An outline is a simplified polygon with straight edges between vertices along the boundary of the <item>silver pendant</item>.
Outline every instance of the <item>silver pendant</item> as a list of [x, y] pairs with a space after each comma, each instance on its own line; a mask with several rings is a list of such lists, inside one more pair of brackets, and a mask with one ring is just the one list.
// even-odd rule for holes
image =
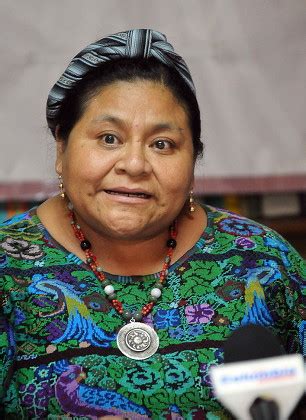
[[120, 351], [126, 356], [132, 359], [142, 360], [151, 357], [157, 350], [159, 346], [159, 338], [155, 330], [151, 327], [145, 324], [140, 322], [136, 322], [132, 320], [129, 324], [127, 324], [120, 329], [117, 336], [117, 345]]

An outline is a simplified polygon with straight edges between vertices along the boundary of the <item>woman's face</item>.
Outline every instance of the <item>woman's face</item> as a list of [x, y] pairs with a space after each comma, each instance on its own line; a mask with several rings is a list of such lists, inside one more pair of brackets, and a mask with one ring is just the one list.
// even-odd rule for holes
[[73, 205], [83, 227], [109, 237], [130, 240], [136, 240], [148, 238], [163, 232], [180, 213], [188, 196], [193, 180], [194, 165], [192, 136], [186, 112], [167, 88], [160, 84], [148, 81], [117, 82], [105, 87], [89, 102], [83, 115], [73, 128], [70, 134], [66, 145], [59, 140], [56, 168], [58, 173], [62, 175], [66, 193]]

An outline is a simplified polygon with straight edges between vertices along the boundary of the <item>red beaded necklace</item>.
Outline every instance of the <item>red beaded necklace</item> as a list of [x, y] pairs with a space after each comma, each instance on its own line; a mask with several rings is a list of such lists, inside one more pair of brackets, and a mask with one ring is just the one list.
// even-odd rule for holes
[[101, 282], [103, 284], [104, 290], [111, 304], [118, 313], [126, 320], [130, 320], [141, 321], [143, 316], [147, 316], [152, 310], [156, 302], [161, 295], [167, 276], [174, 248], [176, 247], [177, 227], [176, 220], [169, 228], [169, 238], [167, 241], [167, 253], [158, 280], [151, 291], [150, 301], [142, 307], [141, 311], [133, 313], [133, 314], [127, 311], [124, 311], [122, 302], [116, 299], [116, 294], [114, 288], [106, 277], [102, 269], [97, 262], [97, 258], [91, 250], [91, 244], [85, 237], [79, 224], [77, 223], [72, 204], [70, 202], [68, 205], [72, 228], [76, 237], [80, 242], [80, 247], [84, 252], [86, 257], [86, 261], [90, 268]]

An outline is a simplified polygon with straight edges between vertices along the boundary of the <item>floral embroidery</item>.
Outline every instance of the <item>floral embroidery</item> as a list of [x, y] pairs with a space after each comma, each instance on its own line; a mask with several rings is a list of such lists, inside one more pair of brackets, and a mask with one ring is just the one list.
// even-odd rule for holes
[[[159, 338], [159, 351], [149, 359], [137, 361], [126, 357], [119, 352], [116, 341], [117, 332], [125, 322], [113, 309], [104, 295], [100, 283], [79, 258], [60, 247], [44, 229], [33, 210], [0, 226], [0, 289], [3, 293], [1, 301], [3, 312], [0, 318], [0, 355], [6, 355], [0, 366], [2, 376], [9, 379], [5, 388], [0, 380], [0, 404], [4, 409], [4, 417], [29, 418], [36, 420], [43, 418], [99, 418], [105, 415], [156, 420], [164, 420], [170, 417], [193, 420], [200, 418], [231, 419], [230, 415], [214, 397], [209, 374], [210, 367], [223, 362], [223, 342], [235, 328], [248, 323], [257, 323], [273, 329], [289, 353], [301, 352], [305, 343], [306, 322], [302, 320], [305, 315], [300, 287], [305, 276], [305, 265], [296, 252], [274, 232], [248, 220], [225, 211], [208, 208], [208, 226], [192, 249], [171, 267], [163, 293], [150, 314], [142, 320], [155, 329]], [[147, 300], [157, 275], [141, 276], [113, 276], [117, 296], [127, 310], [136, 311]]]
[[222, 219], [219, 223], [219, 227], [221, 231], [234, 235], [247, 237], [257, 235], [261, 235], [265, 232], [260, 226], [250, 222], [242, 218], [235, 217], [231, 218]]
[[179, 325], [180, 321], [180, 317], [179, 312], [177, 309], [172, 309], [168, 310], [158, 310], [155, 316], [154, 317], [154, 321], [157, 327], [163, 329], [169, 328], [170, 327]]
[[39, 246], [35, 244], [31, 244], [25, 240], [14, 239], [9, 237], [4, 240], [4, 241], [0, 242], [0, 245], [7, 255], [13, 257], [17, 259], [34, 260], [41, 258], [44, 254]]
[[213, 318], [213, 323], [216, 325], [229, 325], [230, 322], [228, 317], [216, 314]]
[[50, 367], [46, 365], [40, 365], [40, 366], [36, 368], [34, 375], [39, 379], [37, 380], [46, 380], [50, 379], [50, 378], [52, 374], [52, 369], [50, 369]]
[[236, 243], [238, 247], [242, 248], [246, 248], [251, 249], [255, 247], [255, 245], [254, 241], [248, 238], [244, 237], [240, 237], [236, 239], [235, 242]]
[[188, 334], [192, 336], [198, 336], [202, 334], [203, 332], [203, 325], [201, 324], [197, 324], [195, 325], [191, 324], [188, 328]]
[[189, 324], [194, 323], [208, 323], [211, 319], [214, 313], [214, 311], [209, 304], [205, 303], [202, 304], [186, 306], [185, 311], [187, 321]]
[[182, 327], [178, 326], [178, 327], [169, 329], [169, 333], [170, 337], [176, 339], [180, 340], [181, 339], [185, 336], [186, 336], [184, 329]]

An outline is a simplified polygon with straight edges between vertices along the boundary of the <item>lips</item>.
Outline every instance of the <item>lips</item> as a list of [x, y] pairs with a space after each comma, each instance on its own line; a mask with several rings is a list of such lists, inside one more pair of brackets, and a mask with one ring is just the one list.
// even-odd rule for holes
[[134, 190], [118, 189], [110, 190], [112, 189], [106, 189], [108, 190], [104, 190], [107, 194], [121, 196], [129, 197], [133, 197], [145, 199], [149, 199], [151, 196], [151, 194], [149, 194], [146, 192]]

